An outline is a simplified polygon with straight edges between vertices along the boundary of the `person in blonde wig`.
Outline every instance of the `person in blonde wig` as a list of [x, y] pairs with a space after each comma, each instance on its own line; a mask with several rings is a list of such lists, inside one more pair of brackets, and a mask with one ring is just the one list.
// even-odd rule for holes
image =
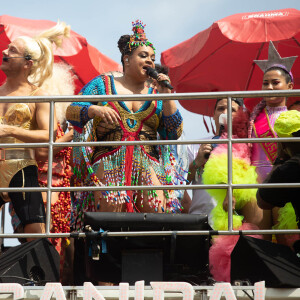
[[[51, 196], [51, 220], [50, 233], [66, 233], [70, 232], [70, 205], [71, 203], [70, 192], [64, 191], [53, 192]], [[41, 88], [49, 94], [53, 95], [74, 95], [75, 89], [75, 85], [74, 81], [76, 77], [71, 71], [71, 67], [62, 63], [53, 63], [53, 69], [52, 76], [45, 80]], [[72, 147], [53, 147], [52, 177], [52, 185], [56, 187], [61, 187], [70, 186], [70, 182], [72, 171], [70, 163]], [[65, 238], [53, 238], [51, 241], [60, 255], [60, 280], [62, 284], [67, 285], [72, 284], [73, 246], [73, 241]], [[55, 102], [55, 108], [57, 123], [56, 142], [71, 142], [73, 139], [73, 130], [66, 120], [66, 109], [70, 102]], [[39, 185], [43, 187], [47, 186], [47, 176], [49, 167], [48, 162], [48, 148], [36, 148], [36, 158], [38, 165], [38, 177]], [[23, 227], [10, 202], [9, 209], [12, 219], [11, 219], [14, 231], [19, 233], [23, 233]], [[43, 191], [42, 196], [46, 207], [47, 193]], [[21, 243], [26, 241], [23, 239], [18, 239]]]
[[[6, 75], [6, 80], [0, 88], [0, 96], [44, 96], [49, 94], [41, 88], [46, 79], [51, 77], [53, 69], [53, 44], [60, 46], [64, 37], [69, 36], [70, 28], [64, 22], [58, 22], [56, 26], [45, 31], [33, 38], [25, 36], [18, 37], [9, 44], [7, 49], [2, 52], [3, 58], [0, 68]], [[49, 123], [50, 107], [49, 103], [0, 103], [0, 143], [32, 143], [49, 142]], [[38, 187], [38, 172], [34, 149], [24, 148], [11, 148], [6, 152], [4, 148], [0, 150], [0, 187]], [[7, 193], [1, 193], [0, 202], [1, 207], [6, 201], [11, 201], [14, 209], [21, 222], [25, 233], [39, 233], [44, 232], [45, 212], [41, 192], [9, 192]], [[54, 124], [54, 137], [56, 134], [57, 122], [55, 117]]]
[[54, 58], [53, 53], [53, 45], [54, 43], [57, 47], [61, 47], [63, 39], [62, 40], [62, 36], [69, 37], [70, 30], [70, 26], [66, 26], [65, 22], [58, 22], [56, 26], [53, 27], [48, 30], [43, 32], [34, 38], [26, 36], [22, 36], [18, 38], [24, 42], [25, 46], [25, 57], [27, 56], [31, 58], [32, 64], [29, 74], [29, 81], [36, 86], [41, 87], [45, 80], [49, 78], [52, 74]]

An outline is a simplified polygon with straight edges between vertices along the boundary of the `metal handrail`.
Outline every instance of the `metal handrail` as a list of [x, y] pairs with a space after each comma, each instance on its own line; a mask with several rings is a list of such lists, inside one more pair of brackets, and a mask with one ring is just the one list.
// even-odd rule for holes
[[[46, 192], [49, 190], [52, 192], [69, 191], [99, 191], [103, 190], [107, 191], [136, 190], [170, 190], [170, 185], [162, 185], [144, 186], [140, 186], [101, 186], [67, 187], [35, 187], [13, 188], [0, 188], [0, 192], [31, 192], [35, 191]], [[283, 187], [288, 188], [296, 188], [300, 186], [300, 183], [274, 183], [266, 184], [263, 183], [259, 184], [231, 184], [233, 189], [253, 189], [262, 187], [265, 188], [279, 188]], [[180, 185], [172, 186], [172, 190], [184, 190], [208, 189], [224, 189], [228, 188], [229, 184], [223, 183], [225, 184], [197, 185]]]
[[19, 97], [7, 96], [0, 96], [0, 101], [3, 103], [22, 103], [24, 102], [29, 103], [33, 103], [52, 102], [50, 101], [59, 102], [106, 102], [109, 97], [109, 101], [147, 101], [155, 99], [158, 100], [191, 100], [210, 99], [214, 100], [218, 98], [238, 97], [247, 98], [257, 98], [270, 96], [277, 97], [282, 96], [287, 97], [296, 96], [300, 96], [300, 92], [299, 88], [294, 90], [282, 90], [264, 91], [260, 90], [256, 91], [239, 91], [217, 92], [208, 92], [186, 93], [157, 94], [145, 94], [123, 95], [91, 95], [57, 96], [23, 96]]
[[[113, 141], [109, 142], [105, 141], [101, 142], [79, 142], [63, 143], [59, 143], [53, 142], [51, 147], [68, 147], [91, 146], [104, 146], [137, 145], [173, 145], [178, 144], [182, 145], [189, 144], [206, 144], [210, 141], [206, 139], [201, 139], [197, 140], [186, 140], [182, 141], [172, 140], [164, 140], [142, 141], [123, 141], [117, 142]], [[243, 138], [235, 139], [235, 138], [230, 141], [234, 144], [239, 143], [249, 143], [274, 142], [300, 142], [300, 137], [294, 137], [290, 138], [255, 138], [247, 139]], [[47, 148], [51, 145], [48, 143], [29, 143], [23, 144], [3, 143], [0, 148]], [[224, 144], [229, 143], [229, 139], [216, 139], [213, 144]]]
[[[277, 234], [299, 234], [299, 229], [281, 230], [276, 230], [271, 229], [267, 230], [234, 230], [230, 231], [220, 230], [204, 230], [182, 231], [176, 230], [176, 235], [182, 235], [180, 236], [191, 235], [211, 235], [209, 236], [218, 235], [255, 235], [260, 234], [264, 235]], [[62, 233], [28, 234], [24, 234], [16, 233], [12, 235], [10, 234], [4, 234], [0, 236], [3, 238], [40, 238], [44, 237], [51, 238], [68, 237], [66, 238], [73, 237], [71, 238], [85, 237], [87, 234], [82, 232], [75, 235], [72, 233]], [[171, 236], [175, 231], [131, 231], [123, 232], [125, 231], [115, 232], [111, 232], [107, 231], [109, 232], [105, 232], [105, 236], [116, 237], [121, 237], [152, 236]]]
[[[47, 191], [46, 234], [5, 234], [1, 225], [0, 230], [0, 238], [37, 237], [69, 237], [73, 235], [69, 233], [50, 233], [51, 205], [51, 193], [58, 191], [75, 191], [88, 190], [92, 191], [99, 190], [151, 190], [155, 189], [160, 190], [170, 189], [170, 186], [131, 186], [113, 187], [109, 186], [99, 187], [51, 187], [52, 173], [53, 147], [100, 146], [133, 145], [151, 145], [190, 144], [199, 144], [208, 143], [208, 139], [190, 140], [180, 141], [172, 140], [120, 142], [87, 142], [55, 143], [53, 135], [54, 105], [55, 102], [68, 102], [72, 101], [89, 102], [102, 102], [107, 101], [107, 95], [82, 95], [78, 96], [63, 96], [7, 97], [0, 96], [0, 101], [4, 103], [33, 103], [50, 102], [50, 113], [49, 120], [50, 124], [49, 133], [50, 138], [48, 143], [1, 144], [1, 148], [35, 148], [39, 147], [48, 148], [49, 152], [48, 163], [49, 161], [48, 183], [47, 187], [27, 188], [0, 188], [0, 192], [7, 191]], [[300, 138], [294, 138], [232, 139], [231, 101], [228, 101], [228, 139], [214, 140], [215, 144], [224, 143], [228, 143], [228, 183], [217, 185], [184, 185], [172, 186], [173, 190], [200, 189], [228, 189], [229, 200], [229, 210], [228, 214], [229, 226], [227, 231], [176, 231], [180, 235], [212, 235], [210, 234], [234, 235], [242, 233], [232, 229], [232, 189], [253, 188], [264, 187], [268, 188], [291, 187], [299, 187], [300, 183], [274, 184], [232, 184], [232, 143], [256, 143], [272, 141], [273, 142], [300, 142]], [[251, 98], [273, 96], [286, 96], [284, 97], [296, 96], [300, 97], [300, 90], [280, 90], [276, 91], [246, 91], [214, 92], [144, 95], [109, 95], [109, 101], [122, 101], [175, 100], [190, 100], [201, 101], [201, 99], [209, 99], [238, 97]], [[172, 231], [156, 232], [154, 231], [150, 232], [112, 232], [107, 234], [110, 236], [133, 236], [142, 235], [146, 236], [155, 235], [171, 235]], [[300, 230], [247, 230], [241, 232], [244, 234], [269, 234], [300, 233]], [[86, 234], [82, 233], [78, 236], [83, 236]]]

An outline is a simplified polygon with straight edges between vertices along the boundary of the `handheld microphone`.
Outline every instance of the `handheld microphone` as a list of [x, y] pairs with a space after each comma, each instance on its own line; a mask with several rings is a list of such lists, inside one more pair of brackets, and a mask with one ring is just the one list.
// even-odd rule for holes
[[[146, 70], [147, 76], [148, 74], [151, 78], [156, 79], [158, 78], [159, 73], [154, 69], [150, 67], [147, 67], [147, 72]], [[161, 81], [158, 81], [158, 83], [165, 87], [166, 87], [171, 90], [173, 89], [173, 88], [169, 81], [165, 80]]]
[[[219, 130], [218, 135], [214, 136], [213, 139], [218, 139], [220, 138], [222, 134], [225, 129], [225, 125], [227, 125], [227, 114], [223, 113], [219, 116], [219, 122], [220, 126]], [[210, 157], [210, 153], [205, 153], [204, 157], [206, 158], [204, 159], [208, 159]], [[212, 148], [212, 150], [219, 145], [215, 143], [216, 144], [211, 144]]]

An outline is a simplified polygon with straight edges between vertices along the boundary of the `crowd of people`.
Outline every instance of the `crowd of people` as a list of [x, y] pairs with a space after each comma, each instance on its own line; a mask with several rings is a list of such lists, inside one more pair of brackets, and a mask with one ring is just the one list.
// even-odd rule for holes
[[[149, 186], [170, 185], [168, 190], [130, 190], [82, 192], [63, 192], [51, 193], [51, 232], [68, 232], [80, 229], [85, 211], [114, 212], [186, 213], [207, 215], [211, 226], [215, 230], [228, 230], [228, 208], [233, 207], [233, 229], [298, 229], [298, 218], [299, 204], [296, 197], [300, 187], [289, 189], [233, 189], [232, 206], [226, 189], [195, 189], [191, 199], [188, 193], [176, 193], [171, 186], [175, 184], [213, 184], [228, 183], [227, 144], [215, 144], [212, 139], [227, 139], [227, 98], [216, 100], [213, 116], [216, 134], [207, 138], [207, 143], [199, 145], [188, 145], [184, 150], [162, 145], [137, 144], [133, 145], [108, 145], [53, 148], [52, 186], [58, 187], [73, 186]], [[108, 73], [99, 75], [84, 86], [79, 95], [108, 95], [105, 102], [55, 103], [54, 126], [53, 136], [56, 142], [70, 142], [99, 141], [106, 142], [176, 140], [183, 137], [183, 119], [174, 100], [154, 101], [109, 101], [110, 95], [121, 95], [171, 93], [169, 86], [170, 80], [166, 69], [155, 64], [155, 47], [146, 37], [143, 23], [137, 20], [133, 25], [133, 34], [121, 36], [118, 42], [123, 68], [123, 74]], [[249, 138], [249, 144], [232, 144], [233, 183], [242, 184], [299, 182], [300, 148], [296, 142], [277, 143], [273, 142], [251, 143], [251, 138], [300, 137], [300, 121], [299, 102], [295, 102], [288, 110], [285, 97], [266, 97], [249, 113], [241, 98], [231, 98], [232, 116], [232, 138]], [[67, 67], [53, 62], [53, 44], [60, 46], [64, 38], [68, 38], [70, 27], [59, 21], [56, 26], [35, 37], [22, 36], [11, 42], [3, 53], [3, 59], [0, 69], [6, 74], [6, 81], [0, 88], [0, 96], [37, 96], [74, 95], [74, 76]], [[49, 127], [50, 103], [0, 103], [0, 143], [34, 143], [49, 142]], [[30, 187], [47, 186], [48, 158], [48, 149], [25, 148], [0, 149], [0, 187]], [[45, 209], [47, 201], [46, 193], [36, 192], [1, 192], [0, 206], [9, 201], [14, 231], [20, 233], [45, 233]], [[294, 82], [291, 70], [295, 57], [282, 59], [271, 41], [268, 60], [254, 62], [263, 70], [262, 90], [288, 90], [293, 88]], [[230, 281], [230, 254], [236, 242], [236, 237], [221, 236], [214, 239], [210, 252], [210, 268], [215, 281]], [[271, 237], [265, 235], [256, 237], [291, 246], [300, 238], [296, 235], [279, 235]], [[69, 246], [69, 239], [52, 239], [53, 243], [61, 255], [61, 264], [63, 267], [65, 254]], [[157, 79], [149, 78], [149, 69], [157, 69]]]

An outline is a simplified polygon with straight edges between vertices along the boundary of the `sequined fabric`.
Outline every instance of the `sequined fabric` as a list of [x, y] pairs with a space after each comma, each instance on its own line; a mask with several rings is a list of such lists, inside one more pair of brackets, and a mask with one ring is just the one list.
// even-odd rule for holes
[[[14, 152], [14, 159], [9, 159], [0, 161], [0, 187], [8, 187], [11, 180], [14, 175], [20, 170], [28, 166], [37, 164], [34, 158], [34, 152], [28, 156], [24, 156], [24, 153], [29, 151], [29, 149], [15, 148], [6, 148], [4, 152]], [[28, 104], [23, 103], [20, 103], [11, 105], [5, 114], [0, 120], [0, 124], [2, 124], [19, 127], [23, 128], [27, 130], [31, 130], [35, 129], [32, 123], [32, 118], [30, 109]], [[18, 144], [22, 142], [13, 137], [0, 137], [0, 143], [14, 143]], [[28, 157], [25, 159], [22, 157]]]

